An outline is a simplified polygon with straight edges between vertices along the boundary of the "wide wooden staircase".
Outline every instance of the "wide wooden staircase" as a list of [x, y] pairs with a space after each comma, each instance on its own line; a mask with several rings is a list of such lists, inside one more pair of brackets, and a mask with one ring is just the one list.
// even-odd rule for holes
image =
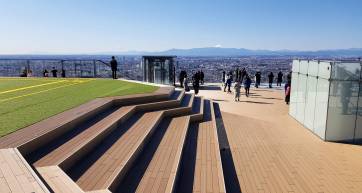
[[[21, 132], [0, 141], [0, 147], [16, 147], [49, 190], [51, 192], [73, 193], [78, 192], [130, 192], [146, 193], [197, 192], [226, 193], [214, 109], [211, 101], [180, 90], [171, 89], [168, 93], [154, 97], [146, 96], [140, 96], [132, 98], [112, 99], [94, 104], [93, 109], [87, 109], [89, 105], [84, 106], [85, 110], [74, 113], [71, 118], [64, 116], [56, 119], [57, 124], [50, 126], [46, 123], [28, 138], [17, 142], [15, 138], [21, 136]], [[43, 127], [52, 128], [47, 130]]]

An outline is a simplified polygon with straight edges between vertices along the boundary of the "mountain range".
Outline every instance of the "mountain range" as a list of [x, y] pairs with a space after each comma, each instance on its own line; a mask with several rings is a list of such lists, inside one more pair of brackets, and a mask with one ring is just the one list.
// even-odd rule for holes
[[278, 50], [274, 51], [270, 50], [255, 50], [240, 48], [232, 48], [210, 47], [205, 47], [203, 48], [179, 49], [172, 49], [164, 51], [154, 52], [137, 51], [117, 52], [99, 53], [97, 54], [118, 55], [165, 55], [188, 56], [309, 56], [340, 57], [362, 57], [362, 48], [340, 49], [327, 50], [307, 51], [283, 50]]

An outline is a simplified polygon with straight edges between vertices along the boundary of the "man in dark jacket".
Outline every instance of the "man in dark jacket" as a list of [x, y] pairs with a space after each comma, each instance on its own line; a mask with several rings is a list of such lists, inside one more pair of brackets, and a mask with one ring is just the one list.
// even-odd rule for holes
[[277, 86], [281, 86], [281, 84], [283, 80], [283, 73], [280, 71], [277, 76]]
[[112, 77], [113, 79], [117, 79], [117, 66], [118, 64], [114, 56], [112, 56], [112, 59], [110, 63], [112, 72]]
[[268, 76], [269, 80], [269, 88], [272, 88], [273, 81], [274, 77], [274, 75], [271, 71]]
[[257, 73], [256, 71], [255, 78], [256, 79], [255, 82], [256, 80], [255, 87], [258, 88], [261, 82], [261, 73], [259, 70]]

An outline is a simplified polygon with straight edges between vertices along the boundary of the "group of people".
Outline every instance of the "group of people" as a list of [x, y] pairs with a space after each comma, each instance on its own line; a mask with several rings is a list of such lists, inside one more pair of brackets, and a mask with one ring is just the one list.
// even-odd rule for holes
[[[52, 77], [58, 77], [58, 71], [54, 66], [51, 71], [52, 75]], [[49, 77], [49, 71], [46, 69], [44, 69], [43, 72], [43, 77]], [[66, 77], [65, 71], [63, 68], [61, 71], [61, 77], [64, 78]]]
[[235, 90], [235, 101], [240, 101], [241, 85], [244, 83], [245, 94], [248, 98], [250, 94], [250, 87], [252, 82], [250, 77], [247, 72], [245, 68], [244, 68], [240, 70], [237, 68], [235, 71], [235, 79], [234, 80], [233, 74], [233, 73], [231, 70], [227, 75], [225, 71], [223, 71], [222, 76], [222, 78], [224, 86], [224, 92], [226, 92], [226, 88], [227, 88], [227, 92], [230, 93], [232, 92], [231, 89], [233, 79], [235, 82], [234, 88]]
[[[112, 77], [113, 79], [117, 79], [117, 68], [118, 64], [114, 56], [112, 56], [112, 61], [111, 59], [110, 64], [112, 72]], [[58, 70], [54, 67], [53, 66], [51, 71], [50, 71], [52, 75], [52, 77], [58, 77]], [[46, 69], [44, 69], [43, 72], [43, 77], [49, 77], [49, 71]], [[65, 69], [62, 68], [61, 71], [61, 77], [64, 78], [66, 77], [66, 73]]]
[[[242, 84], [244, 84], [245, 94], [246, 97], [249, 97], [250, 93], [250, 89], [252, 81], [251, 78], [247, 72], [245, 68], [244, 68], [240, 70], [237, 68], [233, 74], [233, 70], [226, 74], [225, 70], [222, 73], [222, 83], [224, 88], [224, 92], [231, 93], [232, 93], [231, 89], [233, 80], [235, 83], [234, 87], [235, 91], [235, 101], [240, 101], [240, 97]], [[286, 104], [289, 104], [290, 99], [291, 83], [291, 74], [288, 74], [286, 83], [284, 88], [285, 94], [285, 100]], [[261, 77], [262, 75], [260, 71], [255, 72], [255, 86], [257, 89], [260, 85], [261, 81]], [[283, 73], [280, 71], [277, 75], [277, 86], [281, 86], [281, 85], [283, 81]], [[273, 83], [274, 79], [274, 75], [272, 71], [268, 75], [269, 84], [269, 88], [272, 88]], [[235, 77], [233, 76], [235, 73]]]
[[[198, 71], [192, 75], [192, 84], [194, 91], [196, 95], [199, 93], [200, 84], [204, 85], [204, 74], [202, 70], [201, 70], [199, 71]], [[182, 70], [179, 75], [179, 78], [180, 86], [186, 90], [184, 91], [190, 91], [190, 89], [188, 85], [187, 72], [183, 70]]]
[[[277, 75], [277, 86], [281, 86], [281, 85], [283, 81], [283, 74], [280, 70]], [[268, 75], [269, 84], [269, 88], [272, 88], [272, 85], [274, 80], [274, 76], [273, 72], [270, 72]]]

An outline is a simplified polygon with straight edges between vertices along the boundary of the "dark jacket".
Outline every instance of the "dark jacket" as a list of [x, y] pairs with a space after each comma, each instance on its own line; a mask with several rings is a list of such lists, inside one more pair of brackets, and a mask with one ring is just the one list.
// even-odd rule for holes
[[110, 63], [112, 71], [117, 71], [117, 66], [118, 64], [116, 60], [114, 58], [113, 61], [112, 59]]

